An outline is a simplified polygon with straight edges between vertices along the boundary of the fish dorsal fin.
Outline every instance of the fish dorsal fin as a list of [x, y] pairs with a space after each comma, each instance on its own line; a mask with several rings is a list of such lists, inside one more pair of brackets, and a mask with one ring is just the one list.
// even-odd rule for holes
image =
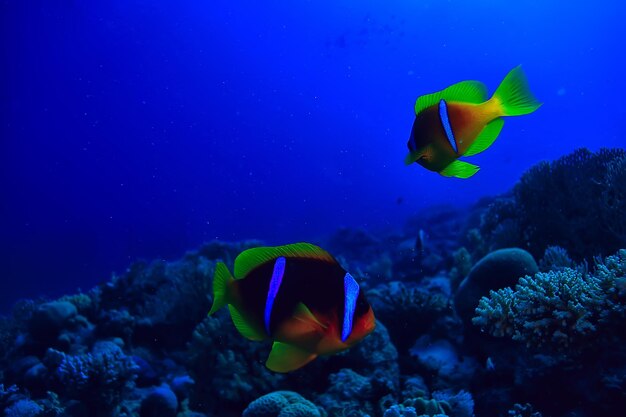
[[266, 337], [262, 330], [258, 329], [247, 321], [236, 307], [231, 304], [228, 305], [232, 320], [236, 328], [240, 334], [250, 340], [257, 341], [264, 340]]
[[269, 356], [266, 362], [266, 367], [275, 372], [286, 373], [298, 369], [302, 367], [314, 359], [317, 355], [314, 353], [290, 344], [279, 342], [274, 342]]
[[423, 111], [425, 109], [434, 105], [438, 104], [441, 99], [443, 99], [449, 102], [462, 102], [478, 104], [485, 101], [487, 97], [487, 89], [481, 82], [475, 81], [463, 81], [452, 85], [441, 91], [421, 96], [417, 100], [415, 106], [415, 111], [416, 115]]
[[440, 172], [441, 175], [448, 177], [454, 177], [466, 179], [474, 175], [480, 168], [476, 165], [465, 162], [459, 160], [455, 160]]
[[313, 327], [318, 326], [324, 329], [326, 329], [328, 326], [322, 323], [318, 320], [304, 303], [300, 302], [296, 307], [294, 311], [293, 317], [297, 320], [307, 324]]
[[244, 278], [248, 273], [260, 265], [282, 256], [286, 258], [303, 258], [316, 259], [331, 263], [336, 262], [330, 254], [319, 247], [311, 244], [302, 242], [288, 245], [273, 247], [260, 247], [249, 249], [243, 252], [235, 259], [234, 270], [234, 275], [236, 279]]
[[497, 118], [485, 126], [467, 150], [463, 155], [466, 156], [472, 156], [484, 151], [485, 150], [490, 147], [498, 136], [503, 126], [504, 122], [503, 118]]

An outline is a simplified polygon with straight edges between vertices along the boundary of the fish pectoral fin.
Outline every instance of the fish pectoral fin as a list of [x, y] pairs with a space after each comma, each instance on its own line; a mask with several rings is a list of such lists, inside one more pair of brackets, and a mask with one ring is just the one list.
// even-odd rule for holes
[[266, 362], [266, 367], [275, 372], [286, 373], [300, 368], [310, 362], [318, 356], [314, 353], [290, 344], [279, 342], [274, 342], [269, 356]]
[[232, 305], [228, 305], [232, 320], [236, 328], [240, 334], [250, 340], [257, 341], [263, 340], [267, 337], [262, 330], [256, 328], [245, 319], [241, 313], [236, 307]]
[[455, 160], [440, 172], [441, 175], [448, 177], [454, 177], [466, 179], [474, 175], [480, 168], [476, 165], [471, 164], [460, 160]]
[[272, 335], [278, 340], [293, 342], [295, 341], [300, 347], [307, 347], [311, 349], [318, 343], [328, 326], [317, 319], [313, 314], [303, 303], [298, 303], [291, 318], [283, 321]]
[[325, 330], [328, 326], [319, 321], [314, 315], [308, 308], [305, 304], [300, 302], [296, 307], [293, 316], [295, 319], [309, 325], [309, 326], [314, 328], [319, 327]]
[[404, 160], [405, 165], [409, 165], [415, 162], [421, 158], [421, 157], [425, 155], [423, 151], [412, 151], [408, 153]]
[[431, 146], [426, 146], [419, 150], [414, 151], [410, 151], [405, 160], [405, 164], [408, 165], [418, 161], [419, 159], [423, 158], [426, 160], [430, 160], [433, 155], [433, 151]]
[[504, 123], [504, 119], [498, 118], [491, 122], [486, 125], [479, 134], [474, 141], [463, 155], [464, 156], [472, 156], [484, 151], [490, 147], [493, 143], [500, 133]]

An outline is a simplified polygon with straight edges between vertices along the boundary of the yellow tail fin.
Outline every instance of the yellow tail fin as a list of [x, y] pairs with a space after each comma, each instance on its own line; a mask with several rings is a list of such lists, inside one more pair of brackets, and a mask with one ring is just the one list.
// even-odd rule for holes
[[519, 65], [509, 72], [495, 92], [493, 97], [500, 105], [503, 116], [514, 116], [528, 114], [533, 112], [543, 104], [536, 100], [530, 91], [526, 77]]

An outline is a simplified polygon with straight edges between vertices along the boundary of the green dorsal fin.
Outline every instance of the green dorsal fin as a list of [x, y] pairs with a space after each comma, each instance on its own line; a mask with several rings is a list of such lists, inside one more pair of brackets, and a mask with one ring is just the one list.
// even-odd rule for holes
[[455, 160], [444, 169], [440, 172], [441, 175], [449, 177], [454, 177], [466, 179], [474, 175], [479, 170], [478, 166], [459, 160]]
[[443, 99], [449, 102], [462, 102], [479, 104], [487, 99], [487, 91], [485, 86], [481, 82], [475, 81], [463, 81], [452, 85], [441, 91], [434, 93], [421, 96], [417, 99], [415, 106], [415, 111], [416, 115], [425, 109], [439, 103], [440, 100]]
[[300, 368], [313, 360], [317, 356], [316, 354], [292, 345], [280, 342], [274, 342], [269, 356], [266, 362], [266, 367], [275, 372], [279, 372], [283, 373], [292, 371]]
[[250, 271], [262, 264], [282, 256], [288, 258], [295, 258], [293, 257], [316, 259], [328, 262], [336, 262], [330, 254], [319, 247], [308, 243], [296, 243], [287, 245], [274, 247], [260, 247], [249, 249], [243, 252], [235, 259], [234, 270], [234, 274], [236, 279], [244, 278]]
[[498, 136], [503, 126], [504, 122], [503, 118], [498, 118], [487, 124], [479, 134], [472, 144], [462, 156], [472, 156], [484, 151], [485, 150], [490, 147]]
[[233, 323], [240, 334], [248, 339], [256, 341], [264, 340], [266, 336], [262, 330], [255, 328], [255, 326], [248, 323], [243, 316], [236, 307], [230, 304], [229, 309]]

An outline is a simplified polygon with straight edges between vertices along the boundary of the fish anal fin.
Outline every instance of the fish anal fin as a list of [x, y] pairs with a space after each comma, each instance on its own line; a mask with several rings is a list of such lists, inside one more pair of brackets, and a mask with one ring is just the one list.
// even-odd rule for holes
[[416, 115], [428, 108], [439, 103], [440, 100], [443, 99], [449, 102], [461, 102], [478, 104], [486, 100], [487, 94], [487, 89], [481, 82], [469, 80], [471, 81], [463, 81], [452, 85], [441, 91], [434, 93], [421, 96], [416, 100], [415, 109]]
[[302, 367], [316, 358], [317, 354], [290, 344], [279, 342], [274, 342], [269, 356], [266, 362], [267, 368], [275, 372], [284, 373], [296, 370]]
[[490, 147], [494, 142], [500, 133], [504, 123], [504, 119], [500, 118], [497, 118], [486, 125], [478, 135], [472, 144], [468, 147], [467, 151], [463, 153], [463, 156], [472, 156], [484, 151]]
[[231, 316], [233, 322], [236, 328], [240, 334], [250, 340], [257, 341], [263, 340], [267, 337], [262, 330], [257, 328], [246, 320], [242, 314], [236, 307], [232, 305], [228, 305]]
[[240, 279], [244, 277], [251, 271], [260, 265], [282, 256], [286, 258], [305, 258], [316, 259], [327, 262], [332, 263], [336, 262], [330, 254], [319, 247], [309, 243], [302, 242], [283, 246], [271, 247], [260, 247], [249, 249], [243, 252], [236, 258], [234, 268], [234, 274], [236, 279]]
[[455, 177], [465, 179], [470, 177], [474, 175], [480, 168], [476, 165], [471, 164], [460, 160], [455, 160], [440, 172], [441, 175], [448, 177]]

